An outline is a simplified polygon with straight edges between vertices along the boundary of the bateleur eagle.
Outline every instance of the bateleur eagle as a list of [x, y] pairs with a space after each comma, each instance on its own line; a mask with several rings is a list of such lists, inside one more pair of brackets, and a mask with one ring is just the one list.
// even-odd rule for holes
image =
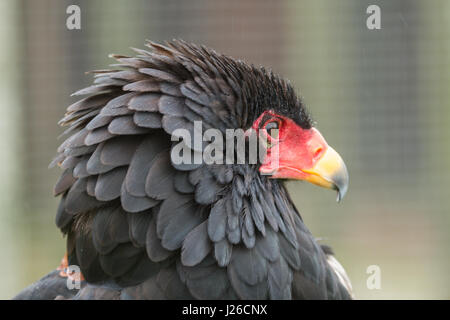
[[[58, 154], [54, 161], [63, 171], [53, 191], [61, 198], [55, 223], [67, 237], [67, 254], [60, 267], [21, 292], [16, 299], [347, 299], [352, 297], [350, 281], [329, 248], [319, 245], [304, 223], [283, 184], [284, 179], [305, 180], [324, 187], [338, 190], [338, 201], [345, 195], [348, 184], [348, 175], [344, 162], [314, 127], [309, 114], [289, 83], [263, 68], [258, 68], [208, 49], [180, 41], [173, 41], [164, 46], [150, 41], [147, 45], [151, 51], [135, 49], [137, 56], [110, 55], [119, 62], [110, 69], [94, 71], [94, 84], [73, 94], [87, 96], [69, 106], [60, 124], [69, 127], [64, 133], [68, 137], [58, 149]], [[173, 137], [180, 127], [195, 135], [195, 121], [201, 121], [201, 130], [216, 128], [225, 135], [226, 129], [243, 129], [246, 135], [254, 132], [258, 138], [266, 137], [266, 156], [255, 163], [173, 163], [170, 150], [178, 143]], [[81, 289], [69, 289], [66, 285], [67, 277], [81, 277]], [[184, 143], [193, 154], [204, 151], [205, 143], [193, 144], [188, 141]], [[68, 265], [79, 266], [81, 273], [72, 274], [66, 270]], [[275, 152], [270, 152], [273, 145], [278, 147], [278, 164], [274, 166]]]

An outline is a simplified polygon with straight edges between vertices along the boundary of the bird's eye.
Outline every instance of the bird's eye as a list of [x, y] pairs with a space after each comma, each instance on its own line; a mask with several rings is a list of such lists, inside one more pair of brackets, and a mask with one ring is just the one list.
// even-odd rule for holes
[[279, 125], [278, 121], [270, 121], [272, 122], [268, 122], [265, 127], [266, 131], [270, 137], [274, 139], [278, 139], [279, 131]]

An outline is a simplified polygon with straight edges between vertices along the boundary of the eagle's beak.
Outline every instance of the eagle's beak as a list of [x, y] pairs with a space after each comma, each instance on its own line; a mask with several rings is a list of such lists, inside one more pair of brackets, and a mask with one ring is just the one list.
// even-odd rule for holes
[[337, 201], [339, 202], [345, 195], [348, 189], [349, 177], [345, 163], [340, 156], [332, 147], [329, 146], [323, 155], [311, 169], [303, 169], [301, 170], [309, 175], [304, 180], [326, 188], [337, 190]]
[[273, 178], [304, 180], [322, 187], [337, 190], [338, 194], [337, 199], [338, 202], [343, 199], [347, 191], [349, 182], [349, 175], [345, 163], [337, 152], [331, 147], [326, 142], [318, 130], [314, 128], [308, 129], [303, 129], [291, 121], [288, 125], [290, 127], [284, 129], [283, 135], [278, 144], [267, 150], [266, 157], [260, 168], [261, 174], [269, 175]]

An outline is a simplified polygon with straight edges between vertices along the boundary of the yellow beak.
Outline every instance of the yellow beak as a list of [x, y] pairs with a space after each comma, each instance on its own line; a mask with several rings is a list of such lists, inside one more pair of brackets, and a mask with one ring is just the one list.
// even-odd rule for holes
[[338, 153], [332, 148], [329, 146], [319, 161], [311, 169], [303, 169], [301, 170], [309, 175], [305, 179], [305, 180], [316, 185], [327, 188], [337, 190], [338, 193], [337, 198], [338, 202], [343, 199], [348, 189], [349, 179], [348, 171], [344, 162]]

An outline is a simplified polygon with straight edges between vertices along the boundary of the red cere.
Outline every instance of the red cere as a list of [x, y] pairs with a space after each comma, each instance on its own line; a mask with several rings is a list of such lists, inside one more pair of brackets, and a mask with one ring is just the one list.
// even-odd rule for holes
[[[308, 169], [312, 168], [325, 152], [328, 147], [327, 143], [318, 130], [314, 128], [308, 129], [303, 129], [291, 119], [277, 114], [272, 111], [265, 111], [253, 124], [252, 129], [256, 130], [259, 134], [265, 136], [270, 143], [266, 156], [259, 171], [264, 174], [271, 174], [272, 178], [293, 178], [300, 179], [307, 175], [301, 169]], [[269, 122], [278, 121], [278, 128], [279, 130], [278, 137], [275, 139], [268, 135], [265, 127]], [[265, 124], [261, 125], [262, 121]]]

